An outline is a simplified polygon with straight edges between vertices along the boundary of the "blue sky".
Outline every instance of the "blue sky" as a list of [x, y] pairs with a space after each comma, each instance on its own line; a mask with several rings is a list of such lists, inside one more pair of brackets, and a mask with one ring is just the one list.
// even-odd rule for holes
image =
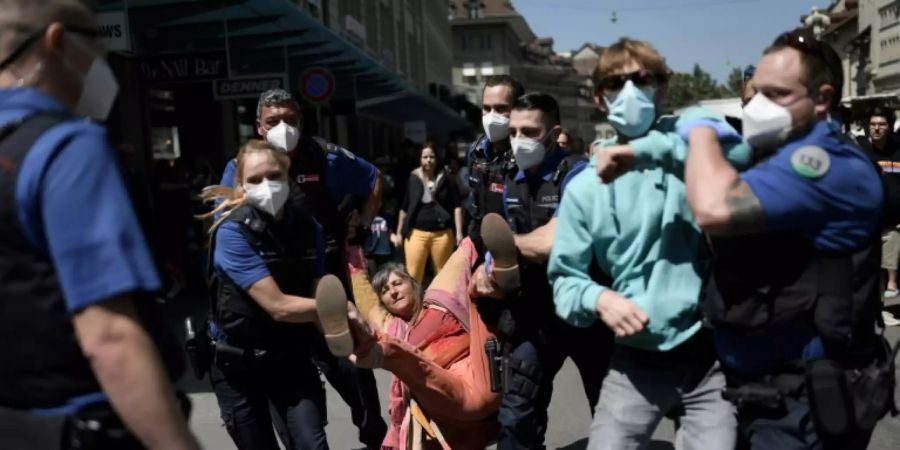
[[[813, 6], [823, 9], [829, 5], [830, 0], [513, 0], [513, 5], [526, 18], [536, 35], [554, 37], [554, 50], [561, 51], [578, 48], [587, 40], [606, 46], [622, 36], [651, 41], [667, 60], [674, 71], [689, 71], [695, 62], [720, 81], [724, 81], [732, 67], [756, 63], [765, 47], [780, 33], [798, 26], [801, 15], [808, 14]], [[617, 23], [611, 23], [612, 11], [616, 11]]]

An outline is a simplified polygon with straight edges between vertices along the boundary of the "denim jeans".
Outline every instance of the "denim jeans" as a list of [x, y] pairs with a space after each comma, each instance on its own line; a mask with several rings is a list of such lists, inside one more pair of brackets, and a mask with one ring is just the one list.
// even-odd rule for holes
[[670, 352], [652, 352], [618, 346], [613, 356], [609, 373], [603, 384], [600, 398], [591, 428], [588, 450], [625, 450], [640, 449], [649, 444], [653, 433], [662, 418], [674, 411], [681, 411], [680, 426], [676, 435], [675, 448], [703, 450], [733, 449], [737, 438], [737, 425], [734, 406], [721, 397], [726, 384], [725, 378], [714, 355], [711, 342], [707, 341], [708, 349], [693, 348], [690, 352], [678, 351], [678, 347]]
[[278, 429], [283, 444], [287, 450], [328, 450], [325, 429], [327, 419], [325, 393], [317, 371], [306, 353], [277, 355], [271, 358], [267, 354], [256, 368], [245, 370], [230, 370], [226, 373], [213, 365], [210, 372], [210, 380], [218, 402], [222, 419], [230, 436], [240, 450], [279, 450], [272, 424]]

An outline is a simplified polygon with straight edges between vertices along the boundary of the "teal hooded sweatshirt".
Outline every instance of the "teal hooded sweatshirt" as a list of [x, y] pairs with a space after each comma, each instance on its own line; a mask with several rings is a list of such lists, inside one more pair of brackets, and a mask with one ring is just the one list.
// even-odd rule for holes
[[[617, 343], [651, 351], [668, 351], [692, 337], [702, 325], [698, 305], [705, 255], [702, 232], [696, 223], [687, 203], [683, 173], [688, 145], [675, 131], [679, 126], [698, 121], [716, 122], [731, 135], [738, 135], [721, 117], [696, 106], [677, 117], [661, 117], [646, 135], [630, 142], [635, 154], [635, 168], [609, 184], [602, 183], [596, 173], [596, 155], [587, 167], [569, 183], [558, 212], [558, 218], [548, 271], [554, 292], [554, 301], [557, 314], [571, 325], [586, 327], [598, 319], [597, 298], [606, 289], [612, 289], [632, 301], [648, 315], [649, 321], [644, 330], [632, 336], [617, 338]], [[726, 158], [737, 167], [747, 167], [751, 156], [750, 147], [742, 141], [728, 140], [722, 143]], [[604, 286], [591, 279], [587, 271], [594, 260], [614, 280], [611, 286]], [[616, 146], [616, 141], [598, 141], [600, 147]]]

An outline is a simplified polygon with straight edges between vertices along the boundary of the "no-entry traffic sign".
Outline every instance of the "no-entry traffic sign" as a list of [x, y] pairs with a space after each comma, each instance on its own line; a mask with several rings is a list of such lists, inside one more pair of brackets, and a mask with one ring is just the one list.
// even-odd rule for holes
[[300, 78], [300, 91], [303, 98], [310, 103], [320, 103], [328, 101], [334, 92], [335, 84], [332, 74], [325, 67], [314, 67], [303, 72]]

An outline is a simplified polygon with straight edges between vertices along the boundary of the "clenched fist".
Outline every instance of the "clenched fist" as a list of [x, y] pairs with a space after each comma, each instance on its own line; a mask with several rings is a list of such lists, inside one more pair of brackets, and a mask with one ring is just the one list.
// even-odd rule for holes
[[598, 297], [596, 303], [596, 309], [601, 320], [619, 337], [631, 336], [640, 332], [644, 329], [649, 319], [644, 311], [628, 299], [616, 292], [610, 289], [605, 289]]
[[620, 145], [601, 149], [596, 151], [598, 155], [597, 166], [597, 174], [603, 183], [610, 183], [620, 176], [631, 170], [634, 165], [634, 153], [631, 145]]

